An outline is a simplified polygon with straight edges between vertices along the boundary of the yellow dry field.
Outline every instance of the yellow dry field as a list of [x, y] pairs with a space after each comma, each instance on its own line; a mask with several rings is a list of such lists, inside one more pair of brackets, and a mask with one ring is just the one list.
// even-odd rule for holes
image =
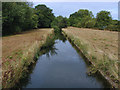
[[[89, 57], [93, 57], [92, 62], [96, 64], [96, 66], [101, 68], [101, 70], [103, 70], [108, 76], [112, 77], [114, 76], [117, 80], [118, 78], [118, 32], [110, 31], [98, 30], [82, 28], [70, 27], [66, 28], [63, 29], [63, 30], [67, 35], [70, 38], [74, 38], [74, 40], [77, 40], [78, 39], [80, 43], [84, 45], [87, 47], [83, 49], [87, 51], [88, 58]], [[94, 60], [95, 59], [97, 60]]]
[[[41, 46], [45, 43], [47, 36], [49, 36], [52, 32], [54, 30], [50, 29], [46, 28], [47, 29], [37, 29], [25, 32], [24, 32], [21, 34], [14, 35], [10, 36], [2, 37], [2, 86], [6, 88], [9, 88], [15, 85], [16, 81], [17, 83], [22, 76], [23, 74], [23, 72], [25, 72], [28, 66], [35, 62], [34, 57], [36, 57], [37, 52], [39, 52]], [[9, 82], [10, 80], [11, 82], [11, 83]]]
[[[66, 32], [66, 33], [74, 35], [74, 36], [79, 38], [79, 39], [83, 41], [93, 48], [94, 48], [94, 52], [99, 53], [103, 53], [107, 55], [109, 55], [107, 56], [111, 59], [117, 60], [118, 58], [118, 32], [109, 31], [95, 30], [91, 29], [77, 28], [73, 27], [69, 27], [69, 28], [63, 30]], [[100, 59], [99, 55], [98, 56]]]
[[45, 28], [47, 29], [39, 29], [26, 32], [22, 34], [15, 35], [4, 37], [2, 39], [2, 58], [4, 59], [8, 57], [8, 56], [12, 56], [15, 52], [23, 51], [23, 52], [30, 48], [34, 43], [38, 42], [43, 43], [46, 39], [47, 35], [51, 33], [52, 31], [52, 29]]

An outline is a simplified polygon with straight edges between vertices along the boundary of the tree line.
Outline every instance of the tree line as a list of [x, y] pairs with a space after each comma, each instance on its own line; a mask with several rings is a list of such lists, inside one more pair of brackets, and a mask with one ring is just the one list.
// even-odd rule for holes
[[32, 7], [32, 3], [24, 2], [3, 2], [2, 5], [2, 22], [3, 30], [2, 28], [3, 34], [3, 35], [7, 35], [12, 34], [20, 33], [20, 32], [32, 29], [41, 28], [49, 28], [51, 27], [51, 23], [54, 19], [55, 17], [53, 13], [52, 14], [52, 9], [49, 8], [44, 5], [38, 5], [34, 8]]
[[69, 20], [70, 24], [69, 22], [69, 25], [72, 26], [83, 28], [92, 28], [106, 30], [118, 31], [120, 26], [120, 24], [119, 26], [120, 21], [117, 20], [113, 20], [110, 12], [108, 11], [101, 11], [97, 13], [96, 18], [94, 16], [92, 12], [93, 11], [90, 11], [86, 9], [84, 10], [85, 9], [80, 9], [80, 10], [70, 15]]
[[33, 4], [28, 2], [3, 2], [2, 5], [2, 26], [3, 35], [7, 35], [20, 33], [24, 31], [27, 31], [32, 29], [41, 28], [54, 28], [55, 32], [57, 32], [61, 31], [62, 28], [67, 28], [65, 27], [70, 26], [84, 28], [91, 28], [102, 29], [117, 31], [119, 30], [120, 24], [119, 26], [120, 22], [117, 20], [113, 20], [111, 15], [110, 12], [106, 11], [102, 11], [98, 12], [96, 18], [94, 17], [93, 12], [85, 9], [81, 9], [78, 11], [72, 14], [71, 14], [69, 18], [63, 17], [61, 16], [55, 17], [52, 11], [53, 10], [47, 7], [48, 6], [41, 4], [34, 7], [36, 8], [33, 8]]

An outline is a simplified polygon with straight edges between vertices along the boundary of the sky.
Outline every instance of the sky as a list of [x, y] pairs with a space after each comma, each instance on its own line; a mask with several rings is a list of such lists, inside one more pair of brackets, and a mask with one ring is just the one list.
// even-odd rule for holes
[[39, 4], [44, 4], [48, 7], [54, 10], [53, 11], [53, 12], [55, 16], [63, 15], [61, 16], [65, 17], [69, 17], [69, 15], [79, 10], [80, 9], [87, 9], [93, 12], [93, 14], [96, 18], [96, 14], [102, 10], [110, 11], [113, 19], [117, 19], [118, 21], [118, 2], [33, 2], [34, 6], [34, 7]]
[[21, 2], [25, 1], [34, 2], [119, 2], [120, 0], [0, 0], [0, 1], [5, 2]]
[[61, 15], [65, 17], [69, 17], [69, 15], [79, 10], [80, 9], [87, 9], [93, 12], [93, 14], [96, 18], [96, 14], [102, 10], [110, 11], [113, 19], [118, 19], [119, 21], [120, 19], [120, 4], [119, 5], [119, 19], [118, 18], [118, 2], [120, 3], [120, 1], [120, 0], [0, 0], [3, 2], [7, 2], [20, 1], [24, 1], [33, 2], [34, 6], [38, 5], [39, 4], [44, 4], [48, 7], [54, 10], [53, 11], [53, 12], [55, 16], [57, 16]]
[[119, 0], [30, 0], [28, 1], [37, 2], [119, 2]]

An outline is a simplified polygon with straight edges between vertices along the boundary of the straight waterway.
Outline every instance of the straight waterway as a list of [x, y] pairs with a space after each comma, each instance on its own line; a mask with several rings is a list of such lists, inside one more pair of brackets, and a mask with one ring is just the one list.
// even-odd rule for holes
[[54, 42], [56, 43], [51, 47], [53, 48], [48, 48], [48, 51], [44, 50], [44, 53], [40, 55], [33, 69], [29, 75], [28, 80], [27, 78], [27, 83], [22, 86], [22, 88], [104, 88], [109, 86], [97, 75], [93, 77], [94, 76], [88, 76], [86, 72], [88, 71], [88, 68], [89, 66], [82, 56], [81, 57], [80, 51], [76, 50], [74, 46], [67, 40], [66, 41], [64, 36], [61, 37], [64, 37], [64, 40], [56, 39]]

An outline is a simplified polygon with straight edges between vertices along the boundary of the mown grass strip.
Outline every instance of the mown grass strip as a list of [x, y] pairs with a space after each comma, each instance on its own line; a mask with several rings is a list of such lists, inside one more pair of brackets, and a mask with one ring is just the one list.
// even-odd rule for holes
[[116, 79], [111, 71], [110, 73], [111, 69], [110, 67], [114, 67], [115, 63], [118, 63], [116, 61], [118, 60], [114, 60], [114, 61], [109, 58], [105, 55], [104, 56], [102, 60], [98, 60], [98, 58], [94, 55], [96, 54], [92, 55], [91, 55], [87, 52], [90, 52], [88, 50], [90, 47], [86, 44], [81, 41], [79, 41], [81, 40], [72, 35], [67, 33], [64, 31], [63, 30], [64, 35], [69, 39], [70, 39], [73, 44], [74, 42], [74, 44], [83, 54], [90, 63], [91, 61], [92, 66], [93, 64], [94, 70], [93, 68], [91, 69], [90, 69], [93, 74], [97, 72], [97, 71], [100, 72], [101, 75], [110, 83], [112, 87], [117, 88], [118, 88], [119, 81], [117, 77]]

